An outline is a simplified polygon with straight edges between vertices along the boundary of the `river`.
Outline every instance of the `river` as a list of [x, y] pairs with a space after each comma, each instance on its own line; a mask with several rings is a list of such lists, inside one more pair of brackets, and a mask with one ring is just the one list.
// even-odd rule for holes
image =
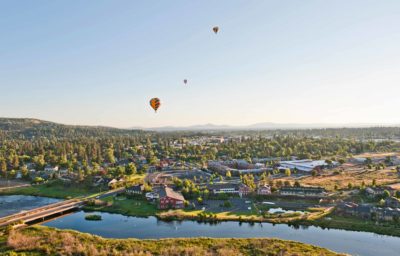
[[58, 202], [61, 200], [59, 199], [50, 198], [44, 197], [33, 196], [15, 195], [11, 195], [7, 196], [0, 196], [0, 217], [3, 217], [12, 214], [17, 213], [21, 211], [28, 210], [46, 205]]
[[[185, 237], [229, 237], [239, 238], [262, 237], [271, 237], [302, 242], [327, 248], [337, 252], [347, 253], [352, 255], [379, 256], [394, 255], [400, 255], [400, 237], [395, 237], [373, 234], [375, 233], [350, 231], [335, 229], [324, 229], [317, 227], [304, 227], [296, 228], [283, 224], [257, 223], [253, 224], [234, 222], [223, 222], [215, 224], [201, 223], [194, 221], [173, 221], [169, 222], [161, 221], [154, 217], [144, 218], [132, 217], [116, 214], [96, 212], [94, 213], [102, 216], [102, 221], [88, 221], [84, 218], [87, 213], [80, 211], [49, 221], [41, 225], [63, 229], [73, 229], [82, 232], [89, 233], [109, 238], [127, 238], [150, 239]], [[15, 198], [8, 196], [0, 196], [0, 214], [7, 212], [11, 213], [29, 209], [36, 206], [40, 206], [49, 203], [59, 201], [56, 199], [52, 199], [39, 197], [19, 196]], [[5, 202], [9, 208], [4, 208]]]
[[80, 211], [45, 223], [42, 225], [64, 229], [72, 229], [109, 238], [128, 238], [151, 239], [185, 237], [233, 237], [238, 238], [261, 237], [273, 237], [282, 239], [298, 241], [327, 248], [337, 252], [348, 253], [354, 255], [379, 256], [388, 255], [399, 255], [400, 247], [400, 238], [396, 237], [386, 236], [365, 232], [358, 232], [334, 229], [324, 229], [317, 227], [301, 227], [296, 229], [285, 224], [274, 225], [269, 223], [258, 223], [254, 224], [233, 222], [223, 222], [216, 224], [201, 223], [194, 221], [173, 221], [169, 222], [161, 221], [154, 217], [142, 218], [134, 217], [130, 217], [118, 214], [103, 213], [97, 212], [93, 213], [103, 216], [101, 221], [87, 221], [84, 218], [87, 213]]

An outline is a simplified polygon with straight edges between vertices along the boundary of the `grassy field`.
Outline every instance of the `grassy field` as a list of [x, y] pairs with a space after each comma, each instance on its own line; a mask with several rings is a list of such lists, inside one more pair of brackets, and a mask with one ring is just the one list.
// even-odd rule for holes
[[146, 240], [130, 239], [105, 239], [100, 237], [73, 231], [64, 231], [46, 227], [38, 226], [33, 226], [29, 228], [11, 231], [7, 239], [4, 235], [0, 237], [0, 255], [80, 255], [84, 256], [89, 255], [162, 255], [166, 256], [179, 255], [195, 256], [199, 255], [218, 255], [222, 256], [243, 255], [290, 255], [325, 256], [342, 255], [323, 248], [297, 242], [266, 238], [256, 239], [225, 239], [197, 238], [185, 239], [181, 238], [175, 239]]
[[[49, 197], [58, 198], [64, 199], [77, 197], [82, 196], [87, 196], [101, 192], [106, 191], [104, 189], [101, 191], [100, 188], [91, 188], [84, 184], [63, 184], [60, 180], [55, 180], [45, 184], [37, 185], [33, 185], [29, 187], [19, 187], [0, 190], [0, 195], [28, 195]], [[127, 178], [127, 181], [130, 182], [135, 183], [143, 181], [145, 174], [138, 174]]]
[[[377, 185], [385, 185], [399, 183], [400, 181], [399, 176], [396, 170], [392, 170], [391, 168], [387, 168], [383, 170], [366, 170], [360, 167], [353, 167], [351, 168], [347, 168], [339, 174], [333, 174], [333, 171], [319, 176], [311, 177], [313, 176], [308, 176], [299, 180], [301, 185], [312, 186], [320, 186], [330, 191], [334, 191], [335, 185], [339, 189], [347, 189], [350, 182], [354, 186], [360, 186], [364, 182], [367, 186], [372, 184], [372, 182], [375, 178]], [[293, 183], [294, 179], [291, 177], [280, 179], [283, 181], [288, 180]]]
[[158, 211], [155, 204], [152, 204], [144, 200], [137, 199], [115, 198], [111, 196], [101, 199], [106, 202], [110, 202], [113, 204], [110, 206], [87, 206], [83, 209], [87, 210], [91, 210], [102, 211], [107, 212], [118, 213], [131, 216], [155, 216]]
[[98, 191], [88, 189], [87, 187], [72, 184], [68, 186], [64, 186], [61, 182], [54, 182], [38, 185], [34, 185], [29, 187], [25, 187], [13, 188], [5, 190], [0, 191], [0, 195], [9, 195], [13, 194], [18, 195], [29, 195], [49, 197], [56, 198], [60, 198], [64, 199], [69, 198], [88, 195], [98, 192]]

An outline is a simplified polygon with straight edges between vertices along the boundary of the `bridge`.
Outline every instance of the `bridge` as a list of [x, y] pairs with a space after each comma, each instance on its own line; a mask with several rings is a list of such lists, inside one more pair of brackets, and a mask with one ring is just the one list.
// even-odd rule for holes
[[29, 224], [34, 222], [38, 222], [53, 218], [64, 214], [80, 208], [82, 206], [87, 203], [89, 199], [99, 199], [117, 194], [123, 192], [126, 188], [119, 188], [112, 190], [108, 191], [101, 194], [84, 197], [76, 198], [51, 204], [37, 208], [27, 211], [25, 211], [7, 216], [0, 219], [0, 227], [16, 224]]
[[32, 222], [43, 221], [48, 218], [57, 216], [62, 215], [73, 210], [80, 208], [87, 201], [80, 199], [72, 199], [60, 202], [59, 202], [41, 207], [7, 216], [0, 219], [0, 227], [2, 227], [18, 223], [19, 224], [28, 224]]

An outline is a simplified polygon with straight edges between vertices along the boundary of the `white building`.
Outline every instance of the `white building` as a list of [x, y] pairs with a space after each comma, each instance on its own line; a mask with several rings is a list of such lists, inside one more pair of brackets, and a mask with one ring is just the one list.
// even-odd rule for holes
[[317, 160], [303, 159], [305, 160], [285, 161], [280, 162], [280, 167], [282, 168], [294, 170], [294, 169], [305, 172], [310, 172], [315, 169], [321, 169], [325, 168], [329, 166], [325, 161], [326, 160]]

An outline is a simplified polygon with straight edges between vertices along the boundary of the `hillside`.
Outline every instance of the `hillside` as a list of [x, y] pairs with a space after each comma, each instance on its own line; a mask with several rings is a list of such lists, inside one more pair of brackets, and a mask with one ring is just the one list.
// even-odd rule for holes
[[93, 126], [83, 126], [67, 125], [35, 119], [25, 118], [0, 118], [0, 138], [8, 138], [31, 139], [37, 137], [42, 137], [51, 138], [55, 137], [60, 138], [68, 138], [91, 137], [120, 136], [136, 135], [144, 132], [137, 130], [127, 130], [107, 127]]
[[383, 140], [387, 139], [400, 141], [400, 127], [370, 127], [348, 128], [307, 128], [283, 129], [278, 126], [274, 128], [266, 128], [260, 125], [255, 130], [248, 127], [222, 126], [217, 126], [212, 124], [193, 126], [182, 128], [178, 127], [150, 128], [145, 129], [141, 128], [123, 129], [100, 126], [82, 126], [61, 124], [37, 119], [27, 118], [0, 118], [0, 139], [31, 139], [40, 137], [64, 139], [89, 138], [106, 138], [112, 136], [114, 137], [162, 134], [177, 135], [204, 135], [208, 134], [226, 136], [238, 135], [261, 136], [269, 136], [280, 135], [285, 136], [308, 137], [350, 138], [364, 140]]

